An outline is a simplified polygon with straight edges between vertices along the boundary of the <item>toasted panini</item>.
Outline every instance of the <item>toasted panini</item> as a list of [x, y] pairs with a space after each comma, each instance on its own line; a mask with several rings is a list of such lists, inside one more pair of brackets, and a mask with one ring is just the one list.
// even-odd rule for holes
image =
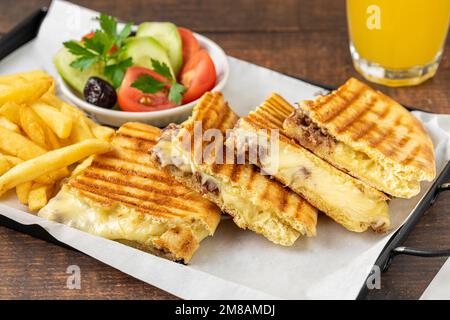
[[[217, 161], [220, 151], [208, 153], [204, 151], [211, 145], [202, 139], [204, 133], [211, 129], [218, 129], [219, 138], [224, 140], [217, 145], [223, 153], [226, 131], [234, 126], [238, 118], [225, 101], [221, 93], [206, 93], [194, 109], [191, 117], [179, 126], [169, 126], [162, 135], [152, 151], [155, 162], [185, 184], [195, 190], [203, 193], [206, 198], [214, 202], [225, 212], [231, 215], [235, 223], [242, 228], [247, 228], [261, 234], [274, 243], [285, 245], [292, 245], [299, 235], [314, 236], [316, 232], [317, 210], [296, 194], [268, 177], [260, 174], [259, 170], [255, 166], [247, 164], [237, 164], [235, 160], [231, 161]], [[195, 142], [194, 133], [196, 129], [196, 123], [201, 123], [200, 143]], [[183, 144], [183, 140], [187, 133], [188, 139], [188, 145], [193, 146], [190, 151]], [[197, 159], [198, 154], [204, 154], [204, 159]]]
[[162, 130], [144, 124], [136, 123], [126, 123], [117, 132], [112, 141], [115, 151], [93, 157], [89, 163], [84, 163], [67, 182], [59, 193], [39, 212], [40, 216], [63, 223], [93, 234], [119, 241], [173, 260], [187, 263], [198, 248], [201, 240], [207, 236], [213, 234], [220, 220], [220, 211], [218, 207], [195, 192], [176, 181], [173, 177], [152, 165], [148, 151], [156, 142]]
[[[293, 107], [277, 94], [273, 94], [257, 109], [239, 120], [230, 139], [234, 139], [237, 147], [257, 141], [251, 137], [263, 135], [269, 130], [278, 130], [279, 135], [277, 152], [256, 163], [264, 169], [270, 168], [272, 175], [283, 184], [302, 196], [313, 205], [349, 230], [361, 233], [370, 227], [376, 231], [386, 231], [390, 225], [387, 202], [388, 198], [382, 193], [337, 169], [304, 148], [284, 134], [283, 127], [284, 120], [294, 111]], [[271, 145], [277, 141], [270, 141]], [[262, 138], [267, 139], [268, 135]]]
[[433, 146], [430, 138], [420, 122], [409, 112], [398, 103], [381, 93], [372, 89], [358, 80], [351, 78], [342, 86], [328, 95], [319, 97], [312, 101], [302, 101], [296, 111], [284, 121], [285, 133], [318, 156], [375, 188], [393, 196], [409, 198], [417, 194], [420, 190], [420, 181], [434, 179], [436, 173]]

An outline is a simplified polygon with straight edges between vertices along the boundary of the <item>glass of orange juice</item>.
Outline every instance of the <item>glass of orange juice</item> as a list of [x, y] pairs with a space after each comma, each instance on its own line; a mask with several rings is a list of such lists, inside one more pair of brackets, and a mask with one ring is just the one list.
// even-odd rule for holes
[[350, 49], [355, 68], [368, 80], [374, 82], [390, 86], [405, 86], [418, 84], [434, 76], [437, 70], [442, 54], [449, 25], [450, 15], [450, 0], [347, 0], [347, 13], [350, 42]]

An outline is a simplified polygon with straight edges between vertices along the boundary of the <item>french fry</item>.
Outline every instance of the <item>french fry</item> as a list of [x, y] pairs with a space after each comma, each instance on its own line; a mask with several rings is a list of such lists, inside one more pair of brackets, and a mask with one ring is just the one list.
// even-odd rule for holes
[[20, 128], [14, 123], [9, 120], [5, 117], [4, 116], [0, 116], [0, 126], [4, 127], [4, 128], [15, 132], [20, 133]]
[[72, 118], [53, 107], [41, 102], [36, 102], [30, 105], [35, 112], [44, 122], [58, 137], [63, 139], [69, 137], [72, 129]]
[[23, 203], [21, 204], [27, 205], [28, 203], [28, 199], [29, 193], [31, 189], [32, 183], [31, 181], [17, 185], [16, 188], [16, 192], [19, 202]]
[[[71, 173], [68, 167], [65, 167], [61, 168], [41, 176], [35, 179], [35, 183], [36, 182], [43, 184], [52, 184], [61, 179], [69, 176]], [[23, 162], [20, 158], [12, 156], [6, 155], [1, 155], [0, 153], [0, 163], [1, 161], [2, 156], [3, 157], [8, 160], [8, 161], [10, 165], [8, 169], [8, 170], [13, 167]]]
[[72, 113], [76, 115], [80, 115], [84, 116], [84, 112], [81, 110], [67, 103], [58, 97], [54, 94], [48, 92], [42, 96], [39, 100], [40, 101], [44, 103], [54, 107], [60, 111], [63, 112], [65, 109], [65, 114], [69, 114]]
[[86, 122], [84, 117], [79, 117], [76, 123], [77, 124], [73, 126], [73, 128], [72, 132], [70, 136], [70, 141], [73, 143], [77, 143], [85, 140], [95, 138]]
[[3, 117], [7, 118], [10, 121], [16, 124], [20, 124], [20, 115], [19, 113], [20, 109], [20, 105], [17, 104], [13, 102], [8, 102], [1, 106], [0, 109], [0, 113]]
[[72, 177], [76, 176], [78, 175], [88, 167], [89, 167], [94, 159], [94, 156], [96, 155], [91, 155], [76, 166], [74, 170], [72, 171], [71, 176]]
[[64, 103], [61, 107], [61, 112], [66, 115], [72, 117], [73, 123], [72, 130], [69, 139], [71, 143], [75, 143], [94, 138], [94, 136], [89, 126], [86, 122], [86, 118], [84, 114], [79, 110], [74, 107]]
[[85, 117], [85, 113], [81, 110], [76, 107], [71, 105], [56, 97], [60, 102], [60, 111], [65, 113], [67, 114], [71, 114], [75, 117], [77, 116], [81, 116]]
[[5, 156], [1, 155], [0, 156], [0, 176], [2, 175], [9, 170], [12, 166], [11, 164]]
[[44, 78], [40, 78], [32, 82], [29, 82], [19, 86], [13, 86], [7, 89], [0, 91], [0, 105], [10, 101], [14, 102], [18, 104], [29, 103], [35, 101], [48, 91], [52, 84], [52, 80]]
[[21, 73], [17, 73], [12, 75], [0, 76], [0, 84], [17, 85], [17, 83], [31, 82], [42, 78], [47, 79], [53, 82], [53, 78], [44, 71], [40, 70], [35, 70], [33, 71], [25, 72]]
[[50, 92], [46, 92], [39, 100], [40, 102], [45, 103], [54, 107], [58, 109], [59, 111], [61, 108], [61, 104], [62, 106], [63, 101], [60, 99], [54, 94]]
[[12, 167], [17, 165], [22, 162], [23, 162], [23, 160], [17, 157], [8, 155], [2, 155], [10, 162], [11, 166]]
[[58, 109], [63, 113], [69, 116], [71, 116], [75, 127], [78, 121], [79, 117], [82, 117], [84, 121], [88, 126], [90, 130], [91, 134], [89, 132], [86, 127], [82, 122], [75, 130], [75, 132], [72, 136], [71, 140], [75, 142], [83, 141], [83, 140], [91, 138], [96, 138], [108, 141], [110, 140], [115, 132], [115, 130], [111, 128], [105, 126], [101, 126], [96, 123], [85, 115], [84, 112], [73, 106], [65, 102], [54, 95], [50, 94], [46, 94], [39, 100]]
[[64, 167], [38, 177], [39, 178], [33, 179], [37, 182], [44, 184], [52, 184], [70, 175], [70, 170], [66, 167]]
[[57, 149], [63, 146], [62, 141], [63, 139], [59, 139], [56, 135], [49, 127], [45, 126], [43, 126], [44, 128], [46, 139], [47, 144], [50, 149], [52, 150]]
[[115, 130], [109, 127], [97, 125], [93, 127], [92, 126], [91, 130], [95, 137], [106, 141], [111, 141], [112, 138], [115, 133]]
[[4, 84], [0, 83], [0, 92], [6, 91], [10, 89], [11, 88], [11, 84]]
[[53, 171], [70, 165], [93, 154], [103, 153], [111, 150], [112, 146], [107, 142], [97, 139], [89, 139], [73, 145], [50, 151], [38, 157], [25, 161], [14, 167], [0, 177], [0, 195], [22, 183], [33, 180], [43, 175]]
[[49, 94], [53, 94], [53, 96], [56, 92], [56, 84], [54, 79], [52, 78], [51, 77], [52, 82], [50, 88], [47, 90], [46, 95], [47, 93]]
[[[32, 71], [6, 76], [0, 76], [0, 196], [8, 190], [15, 188], [18, 199], [23, 204], [27, 204], [32, 212], [38, 210], [47, 204], [60, 180], [83, 170], [92, 160], [95, 154], [109, 151], [112, 147], [108, 142], [115, 133], [114, 129], [99, 125], [86, 116], [83, 111], [62, 100], [55, 95], [55, 80], [43, 71]], [[85, 161], [73, 170], [72, 164], [84, 159]]]
[[44, 154], [48, 151], [43, 148], [29, 139], [15, 132], [6, 129], [0, 126], [0, 150], [2, 150], [8, 154], [19, 158], [24, 160], [28, 160]]
[[45, 206], [48, 202], [49, 199], [52, 195], [53, 190], [53, 186], [51, 185], [36, 183], [35, 183], [31, 186], [31, 190], [29, 191], [28, 198], [28, 206], [30, 211], [36, 211], [40, 209]]
[[47, 148], [45, 130], [42, 124], [40, 119], [33, 110], [28, 106], [21, 106], [20, 111], [20, 125], [23, 130], [31, 140], [42, 147]]
[[106, 126], [102, 126], [96, 123], [91, 119], [87, 117], [84, 118], [86, 122], [90, 128], [93, 134], [96, 138], [101, 139], [106, 141], [110, 141], [113, 136], [115, 132], [115, 130], [114, 129]]

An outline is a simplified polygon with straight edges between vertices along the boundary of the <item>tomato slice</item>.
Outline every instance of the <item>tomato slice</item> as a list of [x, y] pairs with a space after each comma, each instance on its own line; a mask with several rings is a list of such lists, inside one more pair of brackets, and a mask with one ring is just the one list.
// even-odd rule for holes
[[138, 89], [131, 86], [134, 81], [138, 79], [142, 75], [148, 75], [161, 82], [170, 83], [167, 79], [152, 70], [143, 67], [133, 66], [128, 68], [121, 85], [118, 95], [118, 102], [121, 110], [135, 112], [144, 112], [162, 110], [172, 108], [178, 105], [171, 102], [168, 98], [168, 92], [171, 86], [170, 84], [167, 84], [165, 88], [160, 91], [153, 94], [146, 94]]
[[183, 104], [196, 100], [206, 92], [214, 88], [216, 81], [216, 72], [214, 63], [205, 49], [200, 49], [187, 63], [183, 68], [181, 74], [181, 82], [187, 89], [183, 96]]
[[[83, 36], [81, 42], [84, 43], [84, 39], [90, 39], [94, 36], [95, 32], [91, 32]], [[110, 55], [115, 52], [117, 51], [117, 46], [115, 45], [114, 44], [108, 52], [109, 55], [110, 53]]]
[[179, 27], [178, 32], [181, 38], [182, 42], [182, 46], [183, 52], [182, 51], [183, 60], [183, 64], [186, 64], [195, 53], [200, 50], [200, 46], [192, 31], [186, 28]]
[[84, 41], [84, 39], [90, 39], [94, 36], [95, 32], [93, 31], [89, 33], [84, 35], [82, 38], [82, 41]]

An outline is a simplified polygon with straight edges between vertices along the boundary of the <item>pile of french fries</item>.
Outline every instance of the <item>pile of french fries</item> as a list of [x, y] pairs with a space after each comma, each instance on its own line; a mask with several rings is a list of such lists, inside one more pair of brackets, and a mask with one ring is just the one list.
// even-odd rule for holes
[[43, 207], [54, 194], [61, 180], [70, 175], [74, 164], [93, 154], [106, 152], [110, 150], [109, 142], [115, 131], [111, 128], [99, 125], [86, 116], [82, 111], [58, 98], [55, 94], [55, 82], [53, 78], [43, 71], [34, 71], [6, 76], [0, 76], [0, 195], [15, 187], [19, 201], [23, 204], [28, 206], [30, 211], [36, 211]]

